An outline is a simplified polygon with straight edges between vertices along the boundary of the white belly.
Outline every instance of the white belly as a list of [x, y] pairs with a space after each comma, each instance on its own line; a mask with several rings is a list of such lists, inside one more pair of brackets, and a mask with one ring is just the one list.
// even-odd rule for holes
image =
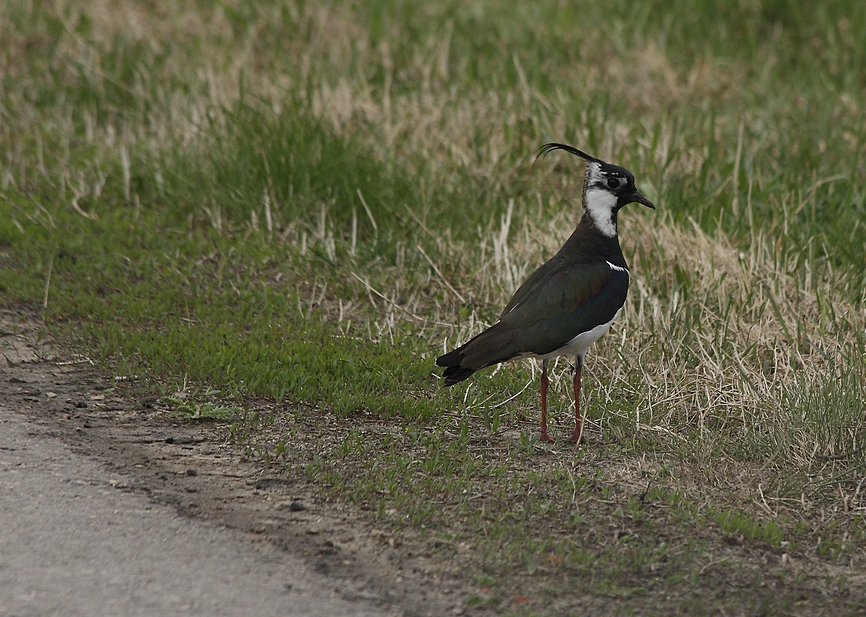
[[621, 308], [609, 322], [597, 326], [576, 336], [560, 348], [548, 354], [537, 356], [543, 360], [549, 360], [561, 356], [584, 356], [592, 344], [605, 334], [620, 314]]

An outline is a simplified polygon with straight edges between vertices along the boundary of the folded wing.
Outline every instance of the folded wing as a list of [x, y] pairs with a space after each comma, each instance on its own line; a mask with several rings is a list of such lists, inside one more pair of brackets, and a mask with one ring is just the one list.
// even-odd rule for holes
[[445, 367], [444, 375], [446, 385], [451, 385], [465, 379], [481, 368], [523, 356], [544, 355], [558, 350], [576, 336], [613, 319], [624, 303], [628, 291], [629, 275], [628, 270], [613, 267], [605, 261], [591, 265], [559, 264], [552, 260], [535, 271], [516, 292], [495, 324], [460, 347], [438, 358], [437, 365]]

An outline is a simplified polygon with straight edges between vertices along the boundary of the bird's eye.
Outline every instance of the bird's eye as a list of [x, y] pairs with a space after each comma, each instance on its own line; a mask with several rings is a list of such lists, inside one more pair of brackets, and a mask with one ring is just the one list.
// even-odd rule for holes
[[620, 187], [621, 182], [619, 178], [615, 177], [612, 177], [607, 179], [607, 187], [611, 189], [616, 189]]

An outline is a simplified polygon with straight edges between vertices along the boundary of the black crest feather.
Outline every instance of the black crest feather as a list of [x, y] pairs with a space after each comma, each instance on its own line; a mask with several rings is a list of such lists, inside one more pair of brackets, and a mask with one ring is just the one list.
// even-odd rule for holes
[[589, 162], [593, 162], [603, 164], [604, 162], [578, 149], [566, 144], [553, 142], [542, 145], [537, 152], [537, 158], [540, 158], [555, 150], [563, 150], [573, 155], [578, 156]]

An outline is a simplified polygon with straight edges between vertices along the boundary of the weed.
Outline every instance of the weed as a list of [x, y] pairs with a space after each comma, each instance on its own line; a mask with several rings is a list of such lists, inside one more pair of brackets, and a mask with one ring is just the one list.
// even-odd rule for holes
[[[470, 573], [485, 559], [498, 592], [477, 597], [483, 606], [525, 584], [553, 602], [575, 591], [615, 598], [623, 606], [692, 606], [690, 599], [658, 600], [658, 585], [675, 598], [714, 576], [743, 592], [715, 605], [723, 612], [778, 612], [798, 596], [770, 597], [711, 553], [722, 550], [735, 565], [751, 564], [750, 547], [785, 548], [794, 558], [856, 563], [864, 550], [862, 472], [864, 377], [864, 229], [866, 10], [863, 2], [717, 3], [455, 3], [225, 3], [143, 9], [144, 20], [105, 0], [82, 3], [8, 3], [0, 9], [0, 106], [9, 112], [0, 127], [0, 299], [4, 306], [28, 305], [43, 310], [46, 327], [107, 370], [137, 375], [182, 417], [231, 419], [230, 434], [245, 454], [275, 462], [338, 499], [367, 508], [379, 525], [416, 529], [447, 543], [440, 553]], [[529, 361], [478, 374], [465, 385], [442, 390], [434, 373], [434, 356], [489, 324], [524, 275], [558, 248], [574, 226], [582, 169], [571, 161], [532, 162], [533, 150], [549, 139], [568, 142], [635, 171], [641, 189], [661, 207], [653, 216], [630, 210], [619, 223], [633, 284], [623, 317], [587, 358], [583, 406], [592, 445], [578, 449], [537, 443], [537, 366]], [[569, 366], [562, 362], [551, 370], [550, 423], [556, 432], [573, 422]], [[187, 375], [184, 398], [159, 388], [176, 375]], [[541, 582], [554, 570], [565, 584], [552, 591]], [[854, 576], [832, 591], [857, 594]]]

